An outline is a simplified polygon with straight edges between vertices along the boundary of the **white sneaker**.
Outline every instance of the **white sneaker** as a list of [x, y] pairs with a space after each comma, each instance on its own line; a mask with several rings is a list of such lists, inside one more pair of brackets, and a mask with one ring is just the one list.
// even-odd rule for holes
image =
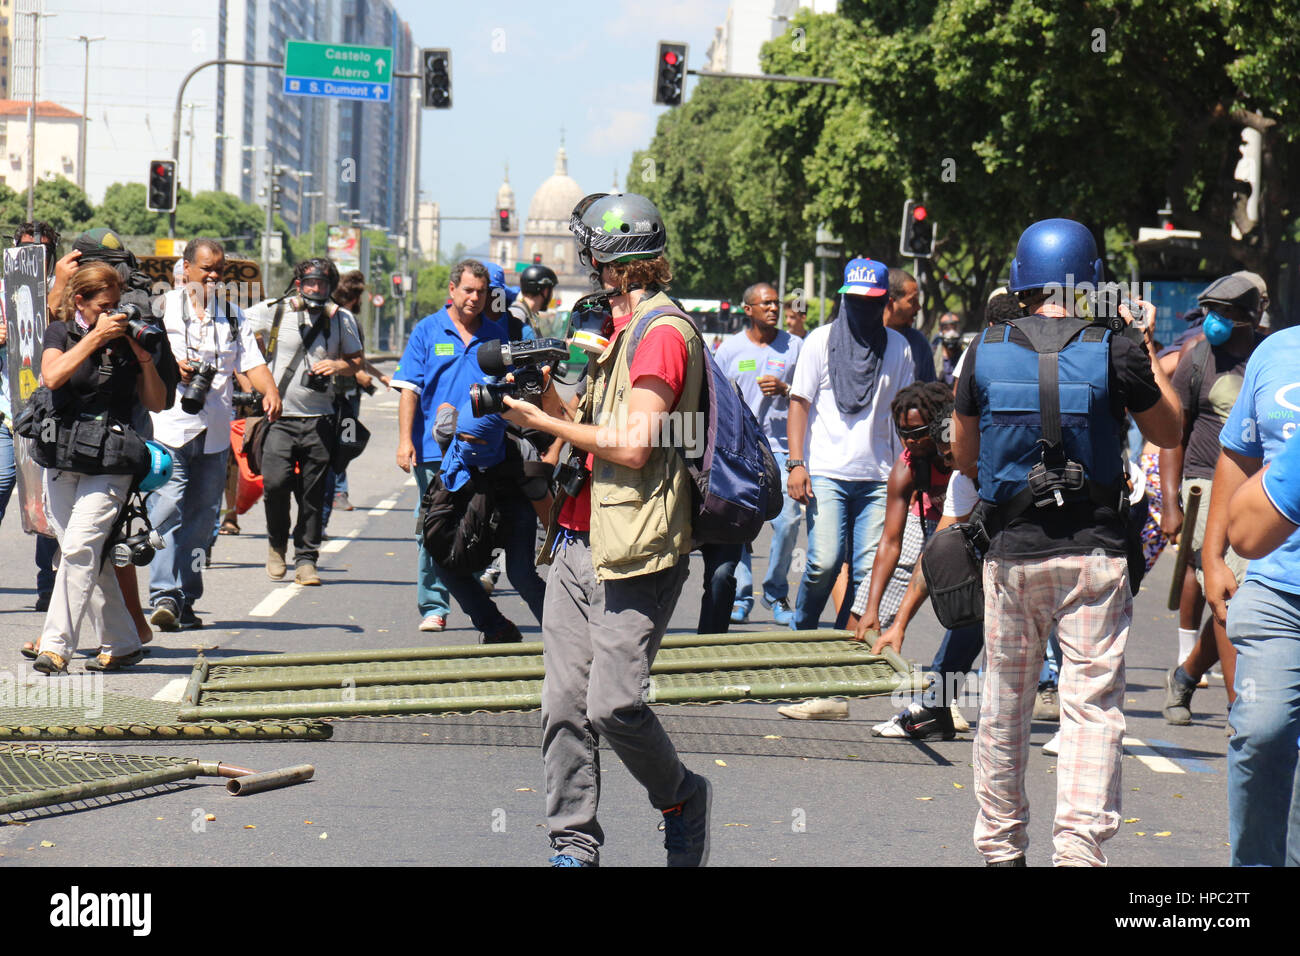
[[1061, 739], [1061, 734], [1059, 729], [1051, 738], [1042, 745], [1042, 749], [1045, 754], [1055, 756], [1059, 755]]
[[814, 699], [802, 703], [782, 706], [778, 708], [778, 713], [785, 717], [795, 719], [832, 720], [843, 720], [849, 718], [849, 707], [847, 701], [832, 699]]
[[419, 630], [423, 632], [440, 632], [444, 630], [446, 625], [445, 617], [438, 615], [429, 615], [422, 620], [419, 626]]
[[967, 732], [971, 730], [971, 725], [964, 717], [955, 701], [951, 705], [950, 709], [952, 714], [954, 730], [958, 732]]

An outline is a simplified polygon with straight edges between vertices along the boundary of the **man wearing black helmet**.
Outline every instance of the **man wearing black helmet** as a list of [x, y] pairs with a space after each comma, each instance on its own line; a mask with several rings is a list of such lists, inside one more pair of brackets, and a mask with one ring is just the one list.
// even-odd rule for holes
[[549, 268], [538, 263], [527, 267], [520, 275], [520, 294], [509, 307], [507, 319], [512, 342], [538, 338], [537, 322], [539, 315], [548, 310], [557, 280], [557, 275]]
[[[702, 336], [663, 291], [671, 278], [662, 220], [653, 204], [643, 196], [595, 194], [581, 200], [570, 221], [582, 259], [605, 294], [607, 348], [588, 368], [587, 388], [575, 422], [552, 387], [543, 394], [543, 408], [507, 399], [509, 421], [553, 435], [584, 454], [588, 480], [553, 513], [553, 548], [544, 606], [543, 752], [553, 866], [597, 865], [604, 834], [596, 818], [599, 790], [598, 740], [603, 736], [662, 813], [669, 866], [700, 866], [708, 857], [709, 782], [686, 768], [648, 703], [650, 670], [686, 577], [691, 546], [691, 482], [679, 449], [657, 439], [659, 422], [668, 411], [699, 409], [705, 371]], [[643, 335], [633, 353], [624, 345], [635, 329]]]
[[267, 356], [282, 399], [281, 417], [268, 427], [262, 458], [268, 540], [267, 576], [280, 581], [287, 571], [286, 554], [290, 531], [289, 506], [291, 494], [298, 504], [297, 522], [293, 525], [295, 582], [309, 587], [321, 584], [316, 565], [321, 539], [326, 476], [334, 443], [332, 375], [354, 376], [363, 366], [363, 348], [353, 315], [329, 300], [339, 281], [338, 270], [328, 258], [312, 258], [299, 263], [294, 269], [296, 293], [275, 302], [262, 303], [246, 312], [251, 330], [265, 341]]

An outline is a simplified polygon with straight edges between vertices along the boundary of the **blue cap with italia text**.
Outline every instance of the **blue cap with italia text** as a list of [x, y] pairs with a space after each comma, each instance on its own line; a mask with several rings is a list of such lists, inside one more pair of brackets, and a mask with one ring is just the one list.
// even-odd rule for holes
[[879, 261], [863, 258], [855, 258], [846, 265], [844, 276], [844, 284], [838, 291], [839, 293], [874, 297], [885, 296], [888, 292], [888, 267]]

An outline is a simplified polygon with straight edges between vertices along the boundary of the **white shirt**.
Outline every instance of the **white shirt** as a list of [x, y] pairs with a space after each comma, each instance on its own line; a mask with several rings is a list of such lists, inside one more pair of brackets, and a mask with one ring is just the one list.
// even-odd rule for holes
[[[176, 361], [207, 362], [216, 365], [217, 370], [203, 408], [196, 414], [186, 414], [181, 405], [181, 397], [186, 387], [184, 383], [178, 384], [176, 400], [172, 408], [151, 415], [156, 440], [171, 448], [178, 448], [206, 431], [203, 454], [219, 453], [230, 447], [230, 424], [233, 418], [232, 385], [234, 370], [244, 373], [266, 364], [249, 326], [235, 305], [218, 301], [216, 316], [209, 315], [200, 320], [184, 289], [174, 289], [163, 296], [163, 323]], [[240, 334], [232, 338], [225, 308], [234, 308]]]
[[973, 481], [960, 472], [953, 472], [949, 480], [943, 514], [947, 517], [957, 518], [969, 515], [979, 502], [978, 492]]
[[809, 401], [809, 421], [804, 453], [809, 475], [856, 481], [886, 481], [902, 447], [894, 427], [890, 406], [899, 389], [913, 382], [915, 369], [907, 339], [895, 330], [887, 329], [887, 348], [877, 371], [877, 385], [870, 403], [855, 415], [845, 416], [837, 406], [829, 375], [828, 353], [831, 325], [827, 324], [814, 329], [805, 339], [796, 364], [791, 394]]

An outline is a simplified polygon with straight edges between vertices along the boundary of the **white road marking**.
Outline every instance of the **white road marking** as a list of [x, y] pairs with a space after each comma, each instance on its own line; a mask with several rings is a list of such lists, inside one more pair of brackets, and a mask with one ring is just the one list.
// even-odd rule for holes
[[1172, 760], [1160, 754], [1152, 747], [1145, 742], [1137, 738], [1125, 736], [1122, 742], [1125, 750], [1154, 772], [1184, 774], [1185, 770]]
[[188, 678], [177, 678], [171, 680], [153, 696], [153, 700], [168, 702], [181, 702], [188, 683]]
[[320, 549], [320, 553], [325, 554], [335, 554], [341, 551], [354, 539], [359, 535], [360, 529], [354, 529], [341, 537], [337, 537], [323, 543]]
[[382, 516], [394, 507], [396, 503], [396, 498], [386, 498], [381, 501], [373, 508], [368, 512], [368, 516], [375, 517]]
[[271, 592], [254, 606], [249, 613], [249, 617], [272, 617], [294, 596], [304, 588], [300, 584], [290, 583]]

